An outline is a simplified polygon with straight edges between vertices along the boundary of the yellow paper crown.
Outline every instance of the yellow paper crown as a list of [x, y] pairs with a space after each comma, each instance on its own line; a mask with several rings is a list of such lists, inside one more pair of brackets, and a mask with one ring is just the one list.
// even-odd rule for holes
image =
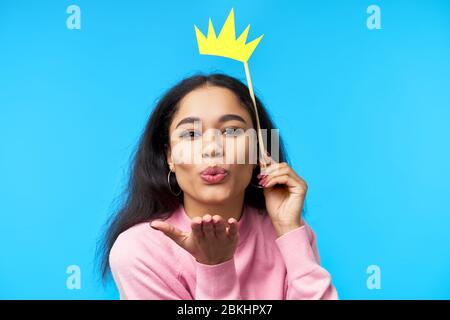
[[249, 24], [237, 40], [236, 38], [235, 29], [234, 10], [232, 8], [217, 38], [215, 32], [211, 19], [209, 19], [208, 29], [208, 33], [207, 37], [194, 25], [200, 54], [220, 56], [229, 58], [243, 62], [247, 62], [263, 36], [263, 35], [247, 44], [245, 43], [249, 32], [250, 25]]

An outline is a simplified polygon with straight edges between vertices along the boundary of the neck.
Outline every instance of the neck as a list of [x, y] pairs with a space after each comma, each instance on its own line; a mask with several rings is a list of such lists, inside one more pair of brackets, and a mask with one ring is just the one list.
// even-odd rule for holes
[[220, 215], [223, 219], [227, 227], [228, 225], [228, 219], [235, 218], [238, 222], [242, 216], [244, 205], [244, 194], [239, 199], [234, 198], [222, 203], [216, 204], [206, 203], [198, 201], [192, 198], [185, 194], [184, 197], [184, 209], [187, 215], [192, 219], [197, 216], [202, 217], [207, 214], [209, 214], [212, 216], [216, 215]]

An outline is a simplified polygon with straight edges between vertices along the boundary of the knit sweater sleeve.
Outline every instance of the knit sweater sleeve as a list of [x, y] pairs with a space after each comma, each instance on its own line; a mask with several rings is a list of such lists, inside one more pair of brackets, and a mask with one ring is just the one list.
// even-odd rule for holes
[[115, 242], [110, 252], [109, 259], [112, 274], [120, 294], [120, 299], [125, 300], [192, 300], [192, 296], [179, 280], [179, 273], [177, 269], [178, 264], [173, 261], [175, 257], [166, 253], [167, 249], [159, 243], [152, 245], [152, 252], [146, 251], [143, 246], [140, 246], [138, 241], [127, 235], [120, 235]]
[[338, 299], [338, 295], [336, 290], [331, 281], [331, 276], [320, 264], [318, 251], [316, 243], [316, 237], [313, 231], [306, 225], [290, 231], [279, 237], [275, 241], [281, 253], [287, 269], [287, 285], [286, 300], [313, 299]]

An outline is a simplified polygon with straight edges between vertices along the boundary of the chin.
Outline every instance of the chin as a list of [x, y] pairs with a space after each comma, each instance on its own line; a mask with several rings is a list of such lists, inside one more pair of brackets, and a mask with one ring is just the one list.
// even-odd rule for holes
[[207, 203], [221, 203], [227, 200], [231, 197], [232, 191], [229, 187], [229, 186], [224, 187], [226, 186], [213, 185], [215, 186], [211, 186], [203, 187], [200, 193], [201, 198]]

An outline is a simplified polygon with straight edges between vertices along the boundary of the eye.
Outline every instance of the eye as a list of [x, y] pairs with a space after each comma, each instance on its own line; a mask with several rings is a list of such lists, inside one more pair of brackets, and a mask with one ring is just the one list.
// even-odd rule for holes
[[233, 127], [229, 127], [224, 129], [223, 134], [226, 136], [232, 137], [236, 137], [242, 135], [244, 132], [245, 131], [241, 128]]
[[182, 132], [181, 132], [179, 136], [180, 138], [185, 139], [191, 139], [191, 140], [200, 136], [200, 134], [196, 131], [190, 130], [186, 130]]

